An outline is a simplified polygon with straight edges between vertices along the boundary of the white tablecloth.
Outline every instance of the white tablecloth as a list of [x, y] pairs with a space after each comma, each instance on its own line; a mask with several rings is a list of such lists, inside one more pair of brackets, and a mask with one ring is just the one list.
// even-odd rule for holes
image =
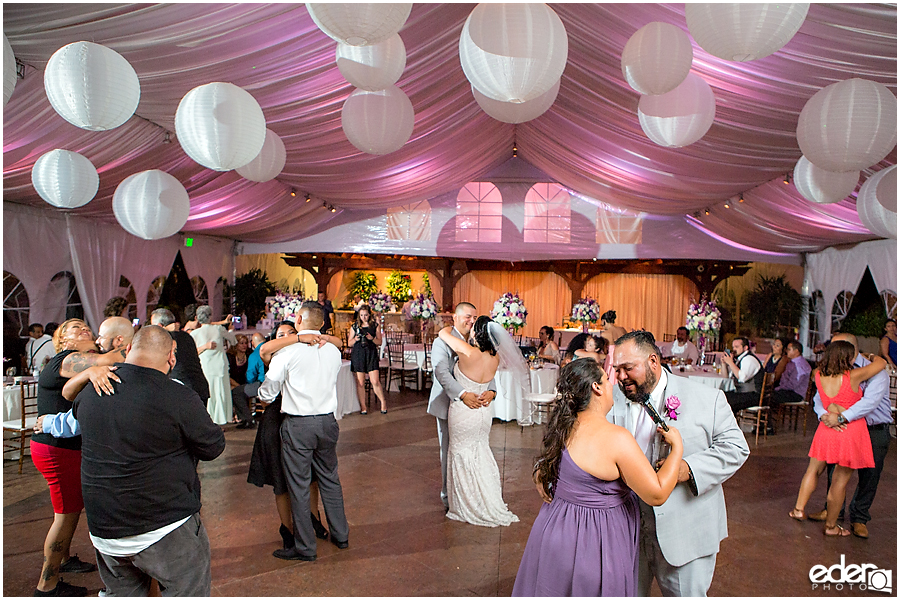
[[735, 391], [734, 381], [732, 378], [712, 372], [699, 371], [693, 370], [682, 372], [677, 367], [673, 369], [673, 374], [677, 376], [684, 377], [692, 381], [705, 385], [726, 391]]
[[5, 386], [3, 389], [3, 399], [4, 399], [2, 416], [4, 421], [21, 418], [21, 410], [20, 405], [21, 393], [21, 389], [18, 384], [13, 386]]
[[336, 386], [337, 396], [337, 408], [335, 412], [335, 418], [340, 420], [344, 415], [360, 411], [355, 375], [351, 372], [350, 368], [351, 362], [344, 360], [338, 375]]
[[[494, 376], [497, 387], [497, 396], [491, 404], [493, 411], [493, 417], [506, 421], [515, 420], [521, 424], [531, 424], [531, 408], [529, 402], [525, 399], [525, 395], [529, 390], [523, 390], [521, 386], [515, 384], [512, 374], [508, 371], [501, 370]], [[545, 366], [544, 368], [530, 371], [529, 386], [532, 393], [550, 393], [555, 390], [559, 369], [552, 366]]]

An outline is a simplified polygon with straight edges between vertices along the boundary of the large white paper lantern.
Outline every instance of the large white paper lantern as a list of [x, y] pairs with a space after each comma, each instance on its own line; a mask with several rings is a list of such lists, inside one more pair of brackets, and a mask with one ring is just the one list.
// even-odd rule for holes
[[715, 117], [716, 108], [715, 97], [709, 85], [700, 77], [690, 72], [683, 82], [672, 91], [662, 95], [645, 95], [641, 97], [638, 107], [638, 113], [640, 124], [644, 132], [653, 142], [666, 147], [681, 147], [689, 145], [701, 139], [709, 129]]
[[883, 160], [896, 145], [897, 133], [897, 99], [889, 89], [881, 83], [854, 78], [829, 85], [818, 92], [807, 101], [800, 114], [797, 129], [797, 140], [803, 154], [816, 166], [829, 171], [858, 171], [869, 167]]
[[879, 173], [884, 173], [881, 178], [877, 183], [876, 195], [876, 199], [884, 208], [893, 213], [897, 213], [897, 174], [896, 165], [883, 170]]
[[58, 114], [67, 121], [80, 128], [93, 131], [110, 130], [123, 124], [134, 114], [140, 99], [140, 84], [136, 72], [126, 59], [116, 52], [102, 45], [82, 41], [66, 45], [55, 52], [49, 59], [44, 74], [44, 88], [49, 101]]
[[402, 147], [411, 136], [414, 124], [414, 112], [411, 102], [404, 92], [395, 86], [391, 86], [383, 90], [372, 92], [361, 90], [355, 90], [344, 103], [341, 113], [342, 127], [349, 141], [358, 149], [368, 154], [379, 155], [388, 154]]
[[792, 3], [774, 4], [754, 3], [702, 4], [686, 3], [685, 14], [689, 31], [699, 46], [712, 55], [726, 60], [740, 62], [763, 58], [781, 49], [792, 39], [804, 22], [809, 8], [809, 3]]
[[60, 149], [56, 149], [46, 153], [38, 159], [32, 169], [32, 184], [40, 197], [53, 206], [70, 209], [85, 205], [93, 199], [99, 189], [99, 177], [96, 169], [90, 161], [79, 153]]
[[[885, 191], [891, 191], [896, 195], [896, 164], [872, 175], [861, 187], [857, 197], [857, 211], [861, 221], [874, 234], [888, 238], [897, 238], [897, 212], [886, 209], [879, 201], [877, 197], [882, 191], [880, 183], [886, 182]], [[890, 178], [894, 178], [891, 186]]]
[[684, 81], [692, 66], [693, 50], [689, 37], [683, 30], [671, 24], [659, 22], [652, 22], [638, 29], [628, 41], [623, 50], [621, 64], [623, 75], [630, 86], [642, 94], [660, 95], [671, 91]]
[[560, 79], [567, 61], [568, 43], [565, 27], [555, 12], [545, 4], [483, 4], [477, 5], [467, 18], [460, 37], [460, 59], [464, 73], [471, 84], [486, 97], [499, 101], [519, 103], [526, 102], [544, 94]]
[[554, 103], [559, 91], [560, 81], [558, 80], [552, 88], [540, 96], [524, 103], [501, 102], [488, 98], [472, 87], [472, 93], [480, 107], [492, 118], [505, 123], [516, 124], [526, 122], [536, 118], [548, 110]]
[[280, 174], [286, 164], [286, 152], [284, 143], [279, 136], [270, 130], [266, 129], [266, 135], [264, 145], [258, 156], [249, 163], [236, 169], [237, 173], [247, 180], [258, 182], [270, 181]]
[[315, 24], [327, 35], [336, 41], [354, 46], [372, 45], [385, 40], [398, 33], [405, 23], [411, 11], [412, 3], [307, 3], [306, 7]]
[[15, 57], [12, 48], [5, 34], [3, 36], [3, 107], [7, 104], [12, 94], [17, 82], [17, 71]]
[[199, 164], [217, 171], [229, 171], [245, 165], [258, 156], [264, 144], [266, 135], [266, 124], [262, 110], [254, 97], [241, 88], [230, 83], [215, 82], [195, 87], [183, 97], [176, 111], [175, 124], [177, 138], [185, 152]]
[[190, 203], [188, 195], [182, 184], [174, 177], [160, 170], [148, 170], [129, 176], [117, 188], [113, 197], [113, 211], [117, 220], [124, 229], [135, 236], [148, 240], [154, 240], [169, 237], [182, 229], [186, 222], [190, 211]]
[[836, 172], [826, 171], [813, 164], [803, 155], [797, 163], [793, 172], [793, 179], [795, 187], [802, 196], [809, 201], [821, 204], [829, 204], [838, 202], [844, 199], [852, 193], [856, 187], [860, 175], [858, 171]]
[[353, 46], [341, 43], [337, 43], [336, 56], [336, 62], [339, 70], [346, 80], [356, 88], [371, 91], [381, 90], [396, 83], [404, 71], [406, 64], [406, 50], [401, 38], [397, 33], [387, 39], [374, 45], [360, 46]]

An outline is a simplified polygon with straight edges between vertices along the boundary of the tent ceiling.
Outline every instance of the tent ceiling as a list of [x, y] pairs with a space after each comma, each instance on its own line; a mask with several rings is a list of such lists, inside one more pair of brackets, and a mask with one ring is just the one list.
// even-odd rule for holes
[[[457, 190], [508, 161], [515, 138], [519, 157], [571, 189], [614, 206], [661, 215], [682, 216], [699, 230], [734, 244], [773, 251], [798, 252], [874, 238], [859, 222], [852, 197], [832, 206], [812, 205], [781, 180], [801, 156], [795, 133], [798, 116], [807, 99], [827, 84], [857, 76], [883, 83], [897, 94], [896, 5], [854, 4], [814, 4], [798, 34], [784, 49], [768, 57], [745, 63], [723, 62], [694, 45], [693, 71], [710, 83], [717, 100], [716, 120], [704, 139], [686, 148], [668, 149], [655, 145], [642, 132], [636, 114], [639, 95], [624, 82], [620, 67], [621, 50], [632, 33], [650, 21], [667, 21], [687, 31], [683, 5], [633, 4], [553, 4], [569, 34], [569, 57], [555, 105], [539, 119], [516, 126], [500, 123], [484, 114], [474, 100], [458, 59], [458, 35], [473, 4], [416, 4], [401, 34], [408, 52], [407, 67], [398, 84], [411, 99], [417, 117], [412, 138], [402, 149], [380, 158], [359, 152], [347, 141], [341, 128], [340, 109], [353, 87], [341, 77], [334, 63], [335, 43], [316, 28], [302, 4], [197, 4], [141, 5], [5, 3], [4, 31], [26, 71], [4, 111], [4, 201], [45, 206], [32, 187], [29, 172], [43, 152], [60, 147], [82, 153], [99, 169], [101, 186], [96, 199], [75, 213], [112, 221], [111, 199], [116, 186], [129, 175], [147, 169], [161, 169], [180, 179], [191, 197], [192, 210], [185, 230], [260, 243], [282, 242], [314, 234], [336, 215], [321, 207], [331, 203], [345, 213], [401, 205]], [[218, 173], [195, 164], [176, 142], [164, 144], [165, 131], [174, 132], [174, 114], [181, 97], [193, 87], [213, 81], [228, 81], [247, 89], [261, 105], [269, 127], [283, 139], [287, 150], [287, 166], [277, 179], [263, 184], [246, 181], [234, 172]], [[50, 107], [43, 89], [43, 69], [54, 50], [79, 39], [107, 45], [129, 60], [141, 79], [141, 100], [134, 118], [112, 132], [88, 132], [67, 123]], [[742, 192], [746, 201], [726, 211], [723, 201]], [[896, 149], [873, 171], [896, 163]], [[308, 192], [315, 202], [302, 202]]]

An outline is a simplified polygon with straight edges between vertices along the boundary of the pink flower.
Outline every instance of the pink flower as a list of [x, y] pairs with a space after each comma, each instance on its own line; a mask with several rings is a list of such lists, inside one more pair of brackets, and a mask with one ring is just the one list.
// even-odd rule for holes
[[674, 421], [678, 419], [678, 414], [677, 409], [682, 405], [679, 399], [676, 395], [672, 395], [666, 399], [665, 404], [665, 409], [666, 415], [669, 419]]

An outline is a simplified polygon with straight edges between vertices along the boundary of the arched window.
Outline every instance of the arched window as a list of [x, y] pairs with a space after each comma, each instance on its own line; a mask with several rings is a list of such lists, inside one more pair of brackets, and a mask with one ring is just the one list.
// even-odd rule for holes
[[203, 278], [199, 276], [193, 276], [190, 281], [197, 305], [209, 305], [209, 299], [207, 286]]
[[836, 296], [832, 309], [832, 332], [839, 330], [842, 322], [846, 317], [849, 311], [854, 296], [853, 292], [844, 290]]
[[634, 215], [620, 209], [604, 205], [598, 208], [596, 232], [596, 243], [601, 244], [642, 244], [642, 226], [643, 214]]
[[502, 229], [502, 194], [491, 182], [470, 182], [461, 189], [457, 197], [456, 236], [456, 242], [500, 242]]
[[150, 315], [158, 306], [159, 302], [166, 279], [166, 276], [160, 276], [155, 278], [148, 289], [146, 301], [147, 319], [149, 322]]
[[896, 320], [897, 316], [897, 293], [891, 290], [883, 290], [880, 294], [885, 306], [886, 313], [889, 319]]
[[22, 337], [27, 336], [27, 332], [30, 306], [28, 295], [26, 290], [17, 277], [7, 271], [3, 271], [4, 295], [3, 309], [4, 315], [4, 326], [9, 326], [17, 328], [17, 336]]
[[74, 275], [68, 271], [62, 271], [54, 275], [51, 281], [51, 285], [60, 288], [61, 294], [59, 296], [65, 298], [65, 320], [73, 318], [84, 319], [84, 311]]
[[218, 314], [221, 316], [230, 314], [232, 311], [232, 304], [230, 295], [226, 295], [226, 291], [230, 289], [230, 286], [225, 277], [219, 277], [214, 288], [210, 306], [212, 307], [215, 314], [215, 307], [219, 306], [222, 311]]
[[825, 305], [823, 295], [821, 291], [817, 290], [809, 298], [807, 307], [809, 327], [808, 340], [800, 340], [809, 348], [813, 348], [820, 340], [825, 313]]
[[419, 202], [387, 209], [387, 234], [389, 240], [403, 240], [426, 241], [431, 240], [431, 210], [427, 199]]
[[120, 276], [119, 288], [118, 295], [124, 297], [128, 303], [126, 312], [123, 316], [128, 319], [131, 320], [138, 318], [137, 314], [136, 295], [133, 286], [129, 280], [123, 276]]
[[524, 240], [527, 243], [570, 243], [571, 218], [570, 205], [571, 199], [568, 190], [555, 183], [537, 183], [526, 193], [525, 202]]

